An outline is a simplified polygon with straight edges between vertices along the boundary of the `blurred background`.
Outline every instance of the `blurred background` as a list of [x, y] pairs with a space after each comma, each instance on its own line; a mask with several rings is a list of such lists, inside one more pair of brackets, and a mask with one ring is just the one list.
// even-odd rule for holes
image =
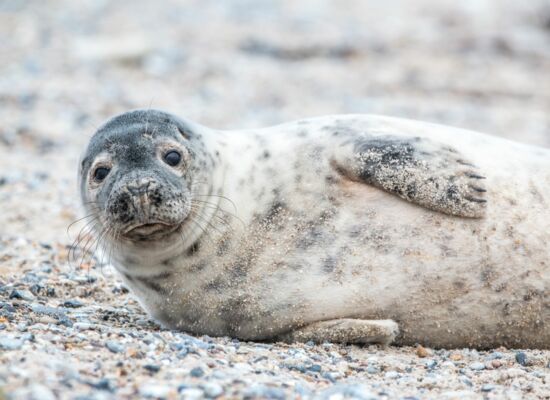
[[64, 228], [79, 215], [76, 185], [77, 160], [93, 131], [105, 118], [132, 108], [161, 108], [212, 127], [229, 128], [259, 127], [317, 115], [341, 113], [375, 113], [426, 120], [472, 129], [537, 145], [550, 147], [550, 0], [382, 0], [301, 0], [248, 0], [126, 1], [0, 0], [0, 237], [70, 244]]

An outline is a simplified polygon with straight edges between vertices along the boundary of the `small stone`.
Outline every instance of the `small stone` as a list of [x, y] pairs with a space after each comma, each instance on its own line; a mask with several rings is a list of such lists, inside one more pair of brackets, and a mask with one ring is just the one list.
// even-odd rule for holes
[[283, 389], [280, 388], [267, 386], [262, 384], [257, 384], [245, 390], [244, 395], [245, 398], [260, 398], [265, 399], [284, 400], [287, 398], [286, 394]]
[[199, 378], [203, 376], [204, 374], [204, 373], [203, 369], [199, 367], [195, 367], [190, 371], [190, 375], [193, 377]]
[[139, 394], [144, 397], [149, 398], [165, 398], [171, 393], [171, 388], [168, 386], [156, 384], [147, 384], [139, 387]]
[[161, 367], [157, 365], [151, 364], [147, 364], [143, 367], [148, 371], [152, 373], [156, 373], [160, 371]]
[[428, 361], [427, 359], [425, 364], [428, 369], [434, 369], [437, 365], [437, 361], [433, 360], [434, 359], [429, 359]]
[[187, 350], [187, 345], [181, 342], [173, 342], [169, 344], [169, 346], [170, 348], [175, 351]]
[[307, 368], [309, 371], [316, 372], [316, 373], [321, 372], [322, 368], [319, 364], [313, 364]]
[[503, 354], [501, 352], [495, 351], [488, 355], [487, 360], [503, 359]]
[[203, 399], [205, 395], [203, 391], [199, 388], [194, 388], [191, 387], [183, 389], [178, 393], [180, 394], [180, 398], [188, 400], [196, 400]]
[[23, 322], [21, 323], [19, 323], [16, 327], [17, 330], [21, 332], [25, 332], [28, 328], [28, 327], [27, 323]]
[[[94, 324], [90, 323], [82, 322], [78, 322], [73, 324], [74, 328], [80, 331], [88, 330], [92, 330], [96, 328], [95, 327]], [[59, 322], [61, 323], [61, 319]]]
[[95, 381], [88, 381], [85, 383], [89, 385], [89, 386], [99, 390], [103, 390], [111, 392], [115, 391], [115, 387], [112, 381], [108, 379], [104, 378], [103, 378], [99, 380], [94, 382]]
[[341, 399], [349, 399], [372, 400], [381, 398], [394, 397], [385, 392], [372, 393], [367, 385], [350, 383], [352, 384], [338, 384], [326, 389], [317, 397], [324, 400]]
[[124, 347], [118, 342], [114, 341], [107, 341], [105, 345], [106, 345], [107, 349], [113, 353], [120, 353], [124, 351]]
[[0, 349], [7, 350], [16, 350], [20, 349], [23, 345], [23, 340], [7, 337], [3, 336], [5, 337], [0, 337]]
[[489, 392], [495, 389], [495, 385], [489, 384], [485, 384], [481, 387], [481, 391], [484, 392]]
[[[66, 327], [73, 327], [73, 323], [68, 317], [64, 316], [62, 317], [60, 317], [57, 322], [58, 324]], [[90, 326], [87, 329], [91, 329], [92, 328], [91, 324], [87, 324]], [[85, 330], [85, 329], [81, 329], [81, 330]]]
[[469, 368], [475, 371], [480, 371], [485, 369], [485, 365], [483, 363], [479, 362], [474, 362], [469, 365]]
[[218, 384], [213, 382], [209, 382], [201, 386], [205, 396], [209, 398], [216, 398], [222, 395], [224, 391], [222, 386]]
[[396, 371], [389, 371], [385, 373], [384, 377], [387, 379], [396, 379], [401, 375]]
[[326, 372], [321, 375], [324, 379], [326, 379], [331, 382], [334, 383], [336, 382], [338, 375], [337, 373], [333, 372]]
[[503, 365], [501, 361], [496, 359], [494, 360], [492, 360], [491, 363], [492, 367], [496, 369], [500, 368]]
[[81, 301], [77, 300], [68, 300], [63, 303], [64, 308], [65, 307], [70, 308], [79, 308], [83, 306], [84, 305]]
[[380, 372], [380, 371], [377, 367], [373, 366], [368, 366], [366, 370], [368, 372], [366, 373], [372, 374], [376, 374]]
[[3, 312], [4, 311], [9, 314], [14, 313], [15, 313], [16, 309], [11, 304], [4, 302], [0, 302], [0, 308]]
[[44, 286], [43, 286], [40, 284], [35, 284], [30, 287], [30, 291], [33, 295], [38, 296], [44, 290]]
[[449, 356], [450, 360], [455, 361], [455, 362], [458, 361], [462, 360], [463, 358], [462, 354], [457, 352], [454, 352]]
[[26, 290], [23, 290], [15, 289], [10, 293], [9, 298], [12, 299], [19, 299], [27, 301], [32, 301], [36, 298], [35, 297], [30, 291]]
[[475, 400], [480, 398], [480, 396], [476, 393], [472, 391], [464, 390], [458, 390], [456, 391], [449, 391], [441, 393], [441, 395], [437, 397], [443, 399], [456, 400]]
[[460, 376], [459, 379], [462, 383], [469, 387], [472, 387], [473, 385], [472, 381], [468, 378], [465, 376]]
[[182, 350], [178, 352], [177, 356], [181, 359], [186, 357], [189, 353], [189, 349], [186, 348], [182, 349]]
[[42, 264], [40, 268], [40, 271], [46, 273], [51, 273], [52, 271], [53, 270], [51, 265], [44, 263], [46, 264]]
[[21, 336], [21, 340], [25, 341], [34, 342], [35, 342], [35, 335], [32, 333], [26, 333], [22, 335]]
[[63, 308], [57, 308], [46, 306], [45, 306], [38, 304], [32, 304], [31, 306], [31, 310], [35, 313], [42, 315], [46, 315], [54, 317], [58, 317], [58, 318], [65, 315], [64, 310]]
[[517, 363], [523, 366], [527, 366], [528, 364], [528, 360], [527, 355], [523, 352], [517, 352], [515, 355], [515, 359]]
[[416, 353], [418, 357], [423, 358], [427, 357], [431, 355], [431, 352], [427, 349], [420, 345], [419, 344], [416, 348]]

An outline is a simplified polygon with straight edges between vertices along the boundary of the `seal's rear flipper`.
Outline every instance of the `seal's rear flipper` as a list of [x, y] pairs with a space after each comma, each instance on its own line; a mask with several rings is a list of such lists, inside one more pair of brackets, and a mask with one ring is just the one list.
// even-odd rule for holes
[[361, 136], [352, 141], [347, 141], [334, 150], [333, 166], [341, 173], [351, 179], [375, 186], [411, 202], [433, 210], [456, 216], [476, 218], [483, 217], [486, 209], [485, 188], [483, 181], [484, 177], [476, 166], [466, 160], [459, 152], [452, 148], [425, 138], [392, 136]]
[[394, 340], [399, 331], [397, 323], [392, 320], [373, 320], [351, 319], [337, 319], [325, 321], [317, 322], [303, 327], [278, 337], [277, 339], [288, 343], [297, 342], [305, 342], [312, 341], [316, 343], [330, 342], [354, 344], [377, 344], [388, 345]]

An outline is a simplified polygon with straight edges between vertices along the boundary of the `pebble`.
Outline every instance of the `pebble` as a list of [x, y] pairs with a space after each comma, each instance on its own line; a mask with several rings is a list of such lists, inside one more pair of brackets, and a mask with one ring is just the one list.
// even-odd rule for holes
[[193, 377], [198, 378], [202, 377], [204, 374], [204, 373], [203, 369], [199, 367], [195, 367], [190, 371], [190, 375]]
[[19, 299], [27, 301], [32, 301], [36, 298], [35, 297], [29, 290], [25, 290], [15, 289], [10, 293], [9, 299]]
[[418, 357], [423, 358], [427, 357], [431, 355], [431, 351], [420, 345], [419, 344], [416, 348], [416, 353]]
[[432, 359], [428, 359], [430, 360], [426, 360], [425, 364], [428, 369], [434, 369], [437, 365], [437, 361], [436, 361]]
[[459, 377], [460, 382], [461, 382], [467, 386], [470, 387], [474, 386], [473, 385], [472, 381], [467, 377], [463, 375]]
[[449, 356], [450, 360], [455, 361], [461, 361], [463, 358], [462, 354], [458, 352], [454, 352]]
[[528, 364], [528, 360], [527, 355], [523, 352], [517, 352], [515, 355], [515, 359], [517, 363], [523, 366], [527, 366]]
[[77, 300], [68, 300], [63, 303], [64, 308], [65, 307], [70, 308], [79, 308], [83, 306], [84, 305], [81, 301]]
[[119, 342], [113, 341], [107, 341], [105, 344], [108, 350], [109, 350], [113, 353], [120, 353], [124, 351], [124, 346], [122, 346]]
[[315, 365], [312, 365], [307, 368], [309, 371], [316, 372], [316, 373], [321, 372], [322, 368], [321, 365], [317, 364], [313, 364]]
[[318, 398], [324, 400], [348, 399], [367, 400], [376, 400], [383, 397], [383, 395], [379, 393], [378, 394], [371, 392], [369, 387], [367, 385], [359, 384], [337, 384], [332, 387], [327, 389], [320, 393]]
[[110, 391], [108, 392], [113, 392], [116, 388], [114, 384], [110, 379], [103, 378], [96, 381], [86, 381], [86, 382], [89, 386], [99, 390]]
[[34, 303], [36, 304], [31, 304], [31, 309], [34, 313], [56, 317], [61, 317], [66, 315], [65, 312], [66, 309], [60, 308], [51, 307], [38, 304]]
[[481, 391], [484, 392], [489, 392], [493, 391], [496, 387], [495, 385], [491, 384], [484, 384], [483, 386], [482, 384]]
[[490, 352], [492, 353], [488, 355], [487, 360], [503, 359], [503, 354], [501, 352], [495, 351], [494, 352]]
[[4, 336], [0, 336], [0, 349], [7, 350], [17, 350], [21, 348], [23, 346], [24, 342], [23, 340]]
[[168, 397], [168, 396], [172, 390], [171, 386], [156, 384], [145, 384], [139, 387], [139, 394], [144, 397], [149, 398], [157, 398], [162, 399]]
[[469, 368], [472, 370], [476, 371], [480, 371], [485, 369], [485, 365], [483, 363], [479, 362], [474, 362], [470, 364], [469, 363]]
[[159, 372], [161, 368], [159, 365], [149, 364], [145, 364], [143, 368], [152, 373], [157, 373]]
[[384, 376], [387, 379], [395, 379], [399, 378], [400, 374], [396, 371], [389, 371], [385, 373]]
[[187, 387], [189, 388], [184, 388], [180, 390], [179, 389], [180, 398], [187, 400], [196, 400], [203, 399], [205, 396], [204, 391], [199, 388]]
[[223, 388], [220, 384], [212, 382], [210, 382], [202, 385], [201, 384], [201, 388], [207, 398], [216, 398], [220, 396], [224, 393], [224, 389]]
[[245, 398], [258, 398], [263, 399], [284, 400], [286, 399], [286, 395], [284, 391], [280, 388], [276, 387], [272, 387], [261, 384], [256, 384], [245, 390], [243, 394]]
[[366, 370], [368, 374], [376, 374], [380, 372], [379, 368], [374, 366], [368, 366]]
[[80, 331], [92, 330], [96, 329], [96, 325], [91, 323], [81, 322], [76, 322], [78, 323], [74, 323], [73, 326], [74, 328]]

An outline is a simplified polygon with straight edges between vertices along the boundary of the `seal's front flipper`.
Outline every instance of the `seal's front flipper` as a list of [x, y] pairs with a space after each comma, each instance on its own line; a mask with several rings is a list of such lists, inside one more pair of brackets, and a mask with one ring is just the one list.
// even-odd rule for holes
[[484, 177], [477, 167], [468, 161], [457, 151], [450, 147], [424, 138], [416, 137], [412, 138], [395, 136], [365, 136], [345, 143], [335, 150], [334, 166], [337, 170], [351, 179], [369, 184], [387, 191], [411, 202], [433, 210], [456, 216], [479, 218], [483, 217], [486, 207]]
[[399, 331], [397, 323], [392, 320], [373, 320], [351, 319], [335, 319], [313, 323], [278, 337], [279, 340], [290, 343], [297, 342], [305, 342], [312, 341], [316, 343], [331, 342], [337, 343], [360, 344], [377, 344], [388, 345], [394, 340]]

